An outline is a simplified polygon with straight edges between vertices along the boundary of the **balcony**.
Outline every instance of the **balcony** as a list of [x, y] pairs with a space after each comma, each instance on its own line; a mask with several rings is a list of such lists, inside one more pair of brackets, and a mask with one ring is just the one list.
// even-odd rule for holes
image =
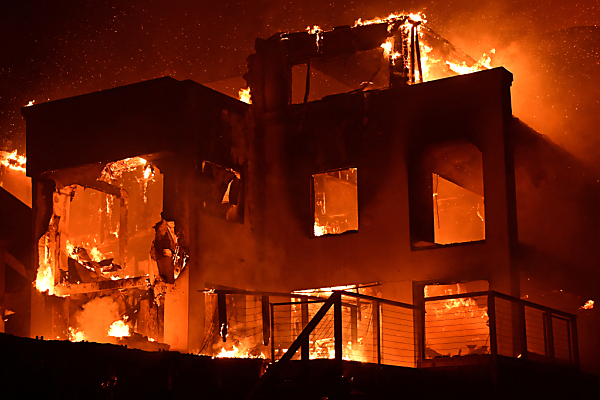
[[222, 342], [213, 334], [210, 340], [205, 340], [204, 353], [211, 355], [207, 343], [212, 341], [212, 347], [228, 352], [226, 343], [236, 348], [237, 353], [227, 353], [233, 356], [259, 356], [270, 359], [277, 364], [298, 360], [334, 359], [395, 366], [418, 368], [488, 362], [486, 360], [500, 356], [578, 368], [576, 316], [494, 291], [477, 292], [425, 298], [424, 307], [348, 292], [334, 292], [327, 298], [315, 296], [224, 290], [208, 296], [207, 309], [213, 309], [212, 330], [220, 333]]

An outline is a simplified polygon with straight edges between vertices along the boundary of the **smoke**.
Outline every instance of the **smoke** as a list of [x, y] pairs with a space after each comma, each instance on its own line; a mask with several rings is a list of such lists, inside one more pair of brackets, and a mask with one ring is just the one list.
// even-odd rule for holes
[[[92, 6], [72, 0], [57, 2], [34, 0], [28, 2], [4, 1], [0, 15], [0, 53], [3, 60], [0, 75], [0, 147], [7, 149], [17, 148], [23, 153], [25, 128], [19, 109], [31, 99], [39, 103], [168, 75], [181, 79], [192, 79], [201, 83], [242, 76], [245, 71], [246, 57], [253, 51], [254, 37], [267, 37], [281, 31], [300, 31], [315, 23], [326, 29], [353, 23], [356, 19], [387, 15], [397, 11], [424, 11], [434, 29], [477, 59], [482, 53], [496, 47], [503, 64], [510, 70], [530, 61], [520, 59], [529, 57], [523, 38], [578, 26], [600, 26], [600, 8], [595, 0], [568, 2], [559, 0], [499, 1], [486, 0], [478, 2], [470, 0], [432, 1], [414, 0], [401, 3], [377, 0], [367, 2], [346, 0], [334, 3], [297, 0], [282, 3], [271, 0], [212, 3], [210, 7], [202, 7], [194, 1], [158, 1], [150, 3], [139, 0], [107, 1]], [[528, 99], [547, 96], [547, 92], [530, 89], [519, 89], [518, 82], [522, 74], [515, 81], [515, 103], [526, 103]], [[514, 107], [525, 121], [536, 127], [535, 121], [526, 107]], [[533, 76], [551, 66], [543, 60], [542, 64], [528, 70]], [[565, 110], [564, 103], [540, 103], [539, 108], [555, 105], [555, 110]], [[503, 51], [513, 51], [517, 45], [525, 46], [522, 54], [511, 52], [509, 61]], [[540, 83], [542, 89], [552, 87], [545, 78]], [[584, 149], [577, 144], [570, 147], [574, 152]], [[578, 132], [590, 126], [585, 122], [583, 127], [577, 125]], [[573, 45], [567, 41], [565, 47]]]
[[105, 296], [103, 297], [96, 297], [83, 305], [81, 310], [75, 313], [74, 317], [77, 323], [78, 329], [84, 332], [88, 341], [100, 342], [101, 343], [111, 342], [107, 335], [108, 329], [112, 323], [120, 319], [119, 309], [119, 305], [115, 302], [111, 296]]

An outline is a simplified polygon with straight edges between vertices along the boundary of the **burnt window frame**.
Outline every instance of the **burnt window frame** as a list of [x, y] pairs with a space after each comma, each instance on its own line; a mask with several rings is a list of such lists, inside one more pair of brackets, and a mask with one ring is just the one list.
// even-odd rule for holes
[[474, 146], [481, 156], [481, 172], [482, 196], [485, 211], [485, 177], [483, 165], [484, 154], [475, 142], [460, 138], [438, 141], [429, 143], [413, 153], [413, 157], [408, 160], [409, 227], [410, 247], [412, 251], [416, 251], [450, 247], [480, 244], [485, 242], [488, 235], [488, 225], [484, 219], [484, 239], [444, 244], [435, 243], [435, 225], [433, 173], [466, 190], [477, 193], [443, 176], [428, 160], [432, 153], [437, 148], [449, 147], [455, 145], [466, 146]]
[[[244, 224], [245, 220], [244, 203], [244, 181], [242, 172], [238, 171], [237, 169], [228, 167], [207, 159], [204, 159], [201, 163], [202, 190], [201, 207], [203, 213], [234, 223]], [[210, 197], [209, 189], [213, 189], [214, 177], [209, 175], [205, 168], [207, 163], [219, 169], [232, 173], [239, 182], [237, 199], [235, 203], [229, 201], [229, 207], [236, 207], [237, 213], [230, 218], [227, 217], [232, 208], [230, 208], [223, 214], [221, 210], [215, 209], [220, 206], [207, 206], [207, 201]], [[231, 197], [230, 189], [232, 180], [228, 184], [222, 198], [229, 192]], [[221, 205], [226, 204], [221, 202]]]
[[[360, 202], [359, 197], [359, 187], [358, 166], [348, 166], [345, 167], [323, 170], [311, 173], [310, 182], [310, 214], [311, 218], [310, 229], [310, 235], [312, 238], [333, 237], [342, 235], [358, 233], [360, 228], [360, 215], [359, 206]], [[356, 169], [356, 196], [357, 216], [356, 220], [357, 228], [352, 230], [348, 230], [338, 233], [327, 233], [320, 235], [315, 235], [315, 228], [316, 194], [314, 188], [314, 179], [315, 175], [326, 174], [330, 172], [334, 172], [346, 170], [350, 170], [351, 169]]]

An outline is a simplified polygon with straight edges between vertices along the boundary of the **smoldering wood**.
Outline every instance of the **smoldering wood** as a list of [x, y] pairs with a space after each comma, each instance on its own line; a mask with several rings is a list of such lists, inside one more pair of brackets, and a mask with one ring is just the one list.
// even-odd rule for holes
[[155, 232], [155, 238], [152, 244], [151, 254], [153, 259], [156, 260], [160, 276], [166, 283], [173, 284], [175, 280], [174, 275], [175, 267], [173, 257], [173, 255], [177, 253], [178, 247], [174, 235], [171, 234], [168, 222], [163, 219], [154, 226]]
[[155, 301], [153, 292], [151, 289], [145, 297], [140, 300], [140, 308], [138, 314], [136, 331], [141, 334], [152, 338], [156, 340], [162, 340], [162, 336], [161, 334], [162, 330], [160, 318], [159, 319], [160, 308]]

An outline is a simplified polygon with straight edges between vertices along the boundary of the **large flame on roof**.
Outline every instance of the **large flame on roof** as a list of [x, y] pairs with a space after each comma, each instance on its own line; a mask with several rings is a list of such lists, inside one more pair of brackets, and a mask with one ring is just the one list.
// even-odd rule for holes
[[[484, 53], [482, 57], [476, 61], [471, 59], [459, 50], [457, 51], [471, 60], [461, 61], [446, 59], [439, 54], [435, 57], [431, 51], [435, 49], [423, 41], [427, 35], [440, 39], [439, 35], [435, 34], [427, 25], [426, 15], [420, 12], [416, 13], [410, 13], [396, 12], [390, 14], [386, 17], [378, 17], [371, 19], [364, 20], [360, 18], [354, 22], [354, 27], [376, 24], [388, 24], [388, 32], [392, 32], [396, 23], [404, 21], [400, 28], [405, 30], [414, 28], [416, 31], [422, 71], [422, 81], [425, 82], [446, 77], [439, 74], [441, 65], [447, 75], [462, 75], [484, 70], [492, 67], [492, 55], [496, 53], [494, 48], [488, 54]], [[390, 36], [381, 46], [384, 50], [384, 56], [390, 59], [393, 64], [402, 55], [398, 52], [393, 51], [394, 45], [394, 38]], [[415, 68], [414, 75], [416, 76], [418, 71], [416, 71], [419, 62], [412, 63]], [[315, 30], [313, 29], [308, 31], [312, 34]], [[438, 73], [432, 73], [435, 69]], [[409, 38], [409, 42], [413, 39]]]
[[382, 18], [378, 17], [371, 19], [367, 20], [363, 20], [360, 18], [356, 20], [354, 26], [360, 26], [376, 24], [383, 23], [392, 23], [398, 20], [403, 18], [408, 17], [409, 21], [413, 23], [426, 23], [426, 17], [422, 12], [416, 13], [411, 13], [407, 14], [398, 12], [396, 13], [389, 13], [388, 17]]

